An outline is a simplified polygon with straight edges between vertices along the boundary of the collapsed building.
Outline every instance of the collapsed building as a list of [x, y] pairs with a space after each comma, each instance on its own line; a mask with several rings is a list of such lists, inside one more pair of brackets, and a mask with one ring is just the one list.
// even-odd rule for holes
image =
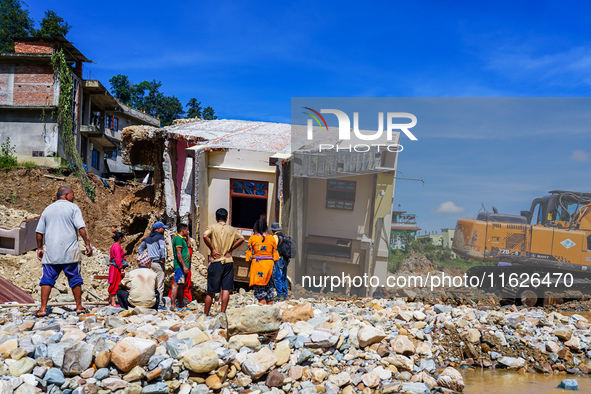
[[[157, 199], [164, 199], [167, 224], [188, 223], [201, 253], [206, 256], [208, 252], [201, 235], [209, 225], [215, 223], [215, 211], [220, 207], [229, 211], [229, 223], [235, 227], [248, 239], [255, 221], [262, 216], [268, 223], [279, 222], [285, 233], [293, 238], [297, 246], [297, 256], [290, 261], [288, 273], [293, 285], [302, 284], [302, 277], [361, 277], [365, 275], [379, 278], [380, 282], [370, 287], [367, 282], [343, 283], [334, 290], [365, 296], [383, 283], [387, 275], [388, 247], [397, 160], [397, 152], [373, 150], [366, 152], [327, 152], [292, 150], [291, 124], [224, 119], [220, 120], [177, 120], [170, 126], [159, 128], [144, 126], [127, 127], [122, 133], [123, 161], [129, 165], [148, 165], [153, 167]], [[233, 252], [235, 280], [248, 283], [249, 267], [245, 260], [246, 243]], [[320, 286], [305, 286], [310, 290], [322, 290]]]

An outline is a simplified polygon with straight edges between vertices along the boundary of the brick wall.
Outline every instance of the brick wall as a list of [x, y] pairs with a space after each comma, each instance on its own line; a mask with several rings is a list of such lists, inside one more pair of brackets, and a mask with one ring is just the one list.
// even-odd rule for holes
[[26, 106], [51, 105], [53, 102], [54, 86], [54, 73], [51, 65], [15, 65], [13, 105], [20, 106]]
[[8, 104], [8, 96], [9, 78], [10, 66], [7, 64], [0, 64], [0, 105], [4, 105]]
[[49, 54], [53, 53], [53, 48], [55, 47], [56, 43], [45, 42], [41, 41], [37, 42], [23, 42], [15, 41], [14, 46], [15, 44], [15, 53], [19, 53], [42, 54]]

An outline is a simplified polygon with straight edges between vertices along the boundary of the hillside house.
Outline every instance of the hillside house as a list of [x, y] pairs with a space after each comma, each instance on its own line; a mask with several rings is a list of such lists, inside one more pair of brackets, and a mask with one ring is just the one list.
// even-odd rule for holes
[[19, 161], [32, 161], [40, 165], [59, 166], [64, 155], [64, 148], [61, 144], [56, 117], [60, 86], [51, 63], [51, 54], [63, 48], [68, 63], [72, 66], [73, 87], [72, 98], [72, 108], [77, 147], [84, 163], [88, 165], [89, 171], [99, 174], [124, 173], [130, 172], [130, 168], [122, 163], [119, 144], [121, 131], [124, 127], [132, 125], [144, 125], [159, 126], [159, 120], [117, 102], [100, 82], [83, 78], [83, 63], [92, 63], [70, 42], [63, 38], [17, 38], [15, 42], [15, 53], [0, 53], [0, 142], [10, 138], [11, 144], [16, 146], [16, 153]]

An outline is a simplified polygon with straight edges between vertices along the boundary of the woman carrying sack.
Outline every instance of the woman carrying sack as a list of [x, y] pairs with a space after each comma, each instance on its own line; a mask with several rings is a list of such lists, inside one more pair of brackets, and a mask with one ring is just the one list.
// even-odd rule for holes
[[250, 285], [254, 290], [254, 295], [261, 305], [269, 305], [273, 304], [274, 294], [274, 284], [272, 278], [274, 264], [280, 257], [276, 249], [277, 245], [274, 237], [267, 234], [267, 224], [265, 220], [261, 218], [256, 221], [253, 230], [253, 234], [249, 239], [246, 254], [246, 261], [251, 263], [250, 270]]

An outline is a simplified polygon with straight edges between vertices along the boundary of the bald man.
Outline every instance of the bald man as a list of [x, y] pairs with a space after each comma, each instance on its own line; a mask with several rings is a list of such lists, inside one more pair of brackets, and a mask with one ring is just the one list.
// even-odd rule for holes
[[83, 282], [80, 272], [81, 252], [78, 246], [78, 232], [84, 241], [86, 249], [86, 256], [92, 256], [92, 249], [88, 239], [84, 221], [79, 207], [74, 202], [74, 193], [72, 189], [66, 186], [61, 186], [57, 192], [57, 200], [43, 211], [36, 230], [37, 248], [37, 257], [42, 262], [43, 274], [40, 284], [41, 288], [41, 307], [35, 315], [40, 318], [47, 315], [46, 307], [51, 290], [60, 274], [63, 271], [67, 278], [76, 302], [76, 311], [78, 314], [88, 312], [81, 304], [81, 286]]

